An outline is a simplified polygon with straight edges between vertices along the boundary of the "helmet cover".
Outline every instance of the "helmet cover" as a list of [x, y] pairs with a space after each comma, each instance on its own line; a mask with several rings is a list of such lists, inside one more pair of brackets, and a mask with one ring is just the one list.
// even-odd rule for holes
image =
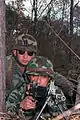
[[51, 77], [53, 77], [53, 73], [54, 73], [53, 69], [53, 65], [50, 60], [46, 57], [41, 56], [37, 56], [31, 60], [30, 61], [27, 66], [26, 71], [27, 74], [38, 75], [47, 75]]

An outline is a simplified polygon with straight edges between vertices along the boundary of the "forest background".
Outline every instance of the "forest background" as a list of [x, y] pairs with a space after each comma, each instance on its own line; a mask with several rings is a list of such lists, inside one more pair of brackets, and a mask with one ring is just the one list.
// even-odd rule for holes
[[[14, 31], [20, 28], [22, 31], [26, 31], [30, 34], [31, 34], [37, 39], [39, 51], [39, 55], [47, 56], [53, 63], [54, 67], [54, 70], [59, 72], [64, 75], [66, 75], [68, 74], [70, 69], [74, 69], [74, 68], [78, 67], [77, 70], [79, 69], [79, 57], [78, 57], [74, 54], [80, 55], [80, 14], [80, 10], [79, 1], [74, 4], [73, 1], [74, 0], [52, 0], [47, 3], [47, 1], [45, 0], [30, 0], [30, 2], [32, 6], [29, 11], [27, 8], [24, 8], [24, 0], [17, 0], [13, 1], [11, 0], [6, 6], [6, 55], [9, 55], [11, 52], [11, 48], [12, 38]], [[27, 16], [25, 16], [24, 11], [27, 11]], [[70, 47], [75, 53], [75, 54], [68, 48]], [[7, 0], [5, 0], [6, 3]], [[66, 46], [68, 45], [69, 47]]]
[[[26, 3], [25, 0], [21, 0], [9, 1], [5, 0], [6, 4], [6, 48], [6, 56], [11, 54], [11, 50], [13, 39], [13, 35], [15, 31], [21, 29], [19, 30], [25, 31], [35, 37], [38, 43], [38, 49], [39, 47], [38, 54], [39, 55], [40, 55], [48, 57], [52, 62], [54, 67], [54, 71], [56, 71], [68, 78], [75, 86], [75, 91], [77, 88], [77, 79], [80, 73], [80, 29], [80, 3], [78, 0], [76, 3], [72, 0], [49, 0], [51, 1], [43, 0], [28, 0], [26, 1], [30, 2], [31, 6], [30, 8], [25, 7], [24, 3]], [[27, 11], [27, 15], [25, 14]]]

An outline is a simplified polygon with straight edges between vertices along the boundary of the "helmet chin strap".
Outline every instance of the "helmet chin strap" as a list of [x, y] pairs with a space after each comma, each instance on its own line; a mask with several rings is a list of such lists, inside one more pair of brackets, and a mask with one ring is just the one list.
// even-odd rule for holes
[[27, 65], [22, 64], [18, 59], [18, 54], [17, 51], [15, 56], [13, 53], [13, 56], [18, 64], [22, 67], [26, 67]]

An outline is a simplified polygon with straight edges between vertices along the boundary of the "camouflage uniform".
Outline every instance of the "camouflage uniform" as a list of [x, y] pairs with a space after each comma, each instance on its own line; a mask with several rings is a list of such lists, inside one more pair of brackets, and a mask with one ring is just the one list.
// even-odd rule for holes
[[68, 80], [70, 79], [68, 79], [64, 76], [58, 73], [59, 72], [54, 72], [54, 85], [56, 85], [61, 89], [62, 89], [63, 92], [66, 97], [66, 103], [68, 108], [70, 108], [74, 106], [73, 98], [74, 92], [74, 84], [70, 81]]
[[[11, 55], [9, 59], [9, 57], [7, 57], [7, 61], [6, 59], [8, 65], [6, 65], [7, 68], [6, 67], [7, 71], [7, 85], [6, 96], [5, 101], [6, 109], [7, 111], [11, 111], [17, 113], [17, 111], [18, 113], [17, 108], [19, 109], [19, 105], [18, 101], [19, 103], [25, 96], [26, 88], [28, 81], [26, 76], [26, 80], [25, 81], [25, 76], [18, 66], [17, 63], [19, 64], [19, 62], [16, 56], [12, 55], [14, 56]], [[28, 34], [20, 33], [16, 34], [15, 32], [13, 39], [14, 37], [13, 41], [12, 50], [26, 50], [36, 53], [37, 51], [37, 43], [35, 39], [35, 38]], [[8, 68], [9, 68], [11, 69], [8, 70]], [[26, 67], [25, 65], [24, 67]]]
[[[51, 92], [52, 96], [48, 102], [47, 106], [47, 110], [46, 112], [51, 115], [54, 116], [56, 116], [61, 113], [61, 110], [64, 111], [67, 109], [66, 104], [66, 99], [61, 89], [58, 87], [54, 85], [54, 80], [55, 74], [54, 76], [53, 66], [50, 60], [48, 60], [48, 58], [40, 56], [37, 56], [31, 60], [28, 64], [27, 66], [26, 73], [29, 75], [37, 75], [46, 76], [46, 75], [50, 77], [50, 80], [47, 85], [47, 89]], [[55, 95], [55, 98], [52, 98], [54, 97]]]
[[[65, 111], [67, 109], [65, 100], [66, 100], [64, 95], [61, 89], [60, 89], [56, 86], [54, 85], [53, 76], [54, 78], [53, 66], [51, 62], [45, 57], [38, 56], [34, 58], [28, 63], [26, 70], [26, 74], [29, 75], [47, 75], [51, 78], [47, 86], [47, 89], [49, 89], [53, 95], [53, 97], [54, 95], [56, 99], [55, 100], [52, 98], [50, 98], [50, 100], [47, 105], [48, 111], [47, 109], [46, 114], [53, 115], [51, 116], [56, 116], [61, 113], [61, 110], [63, 111]], [[7, 110], [11, 110], [13, 113], [17, 113], [18, 115], [19, 109], [19, 103], [26, 97], [25, 92], [26, 94], [26, 88], [29, 82], [26, 78], [25, 82], [22, 78], [22, 81], [15, 85], [17, 86], [13, 88], [15, 89], [12, 89], [8, 97], [7, 96], [6, 105]], [[34, 110], [30, 110], [25, 112], [27, 117], [26, 118], [28, 119], [30, 115], [31, 117], [35, 115], [36, 111], [36, 109]], [[60, 111], [59, 106], [61, 109]]]
[[18, 102], [22, 100], [24, 98], [24, 94], [22, 94], [26, 92], [27, 79], [26, 82], [24, 78], [23, 79], [23, 74], [21, 70], [20, 70], [18, 66], [16, 66], [16, 63], [14, 63], [12, 77], [11, 89], [9, 90], [7, 90], [6, 101], [6, 109], [7, 111], [11, 110], [13, 112], [18, 112], [16, 111], [18, 106]]

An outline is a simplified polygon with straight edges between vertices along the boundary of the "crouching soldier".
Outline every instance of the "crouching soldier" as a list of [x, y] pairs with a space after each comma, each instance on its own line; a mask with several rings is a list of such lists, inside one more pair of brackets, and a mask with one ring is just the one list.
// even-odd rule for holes
[[44, 116], [46, 117], [51, 116], [55, 117], [61, 113], [63, 113], [66, 109], [67, 111], [66, 103], [66, 99], [61, 89], [58, 87], [54, 85], [54, 78], [53, 80], [54, 75], [53, 66], [50, 60], [48, 60], [48, 58], [40, 56], [38, 56], [34, 58], [28, 63], [25, 73], [26, 71], [27, 77], [28, 75], [29, 84], [27, 86], [26, 96], [25, 99], [20, 102], [20, 108], [22, 112], [23, 113], [24, 113], [28, 120], [29, 117], [32, 120], [37, 120], [42, 118], [42, 120]]

